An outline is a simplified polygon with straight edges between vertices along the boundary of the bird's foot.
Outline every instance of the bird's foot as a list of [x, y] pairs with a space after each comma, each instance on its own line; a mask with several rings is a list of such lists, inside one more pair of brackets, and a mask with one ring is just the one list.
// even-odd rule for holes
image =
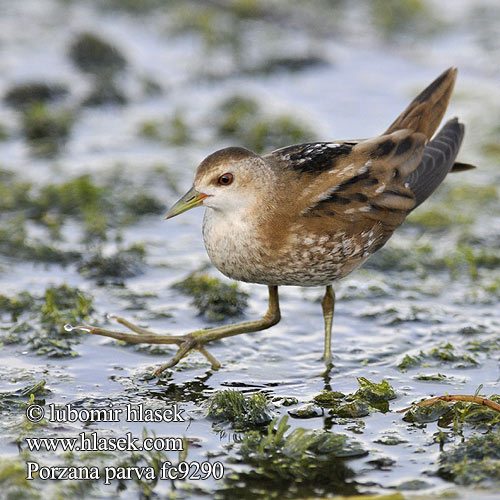
[[179, 348], [171, 360], [161, 366], [155, 371], [155, 375], [162, 373], [165, 369], [173, 367], [185, 356], [193, 350], [198, 350], [211, 363], [212, 369], [218, 369], [221, 365], [214, 356], [206, 350], [205, 345], [209, 342], [236, 335], [264, 330], [278, 323], [280, 319], [278, 292], [278, 287], [272, 284], [269, 288], [269, 307], [263, 318], [253, 321], [249, 321], [207, 329], [197, 330], [184, 335], [178, 335], [156, 334], [140, 327], [119, 316], [109, 316], [133, 332], [133, 333], [118, 332], [97, 327], [84, 325], [74, 326], [66, 325], [65, 330], [70, 331], [77, 329], [85, 331], [91, 334], [104, 336], [131, 343], [176, 344]]
[[140, 327], [120, 316], [110, 315], [109, 317], [115, 320], [126, 327], [134, 333], [128, 333], [109, 330], [94, 326], [82, 325], [73, 326], [69, 325], [65, 327], [67, 331], [76, 330], [82, 330], [94, 335], [99, 335], [127, 342], [134, 343], [167, 344], [176, 344], [178, 347], [176, 354], [166, 363], [160, 366], [154, 373], [156, 376], [161, 374], [165, 370], [174, 366], [179, 363], [179, 361], [193, 350], [197, 350], [206, 357], [211, 364], [212, 369], [216, 369], [220, 368], [221, 364], [203, 345], [212, 339], [204, 337], [208, 330], [200, 330], [183, 335], [177, 335], [157, 334]]

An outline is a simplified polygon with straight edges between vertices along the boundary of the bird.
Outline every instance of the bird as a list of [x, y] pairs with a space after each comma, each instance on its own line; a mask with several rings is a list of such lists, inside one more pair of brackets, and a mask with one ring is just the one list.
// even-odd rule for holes
[[201, 162], [196, 171], [192, 188], [167, 212], [167, 220], [195, 207], [205, 207], [202, 232], [206, 250], [211, 261], [222, 274], [234, 280], [268, 285], [269, 303], [267, 311], [261, 319], [195, 331], [184, 335], [155, 334], [117, 316], [112, 316], [134, 333], [119, 332], [85, 325], [76, 327], [90, 333], [137, 343], [177, 344], [178, 349], [173, 358], [156, 370], [156, 375], [175, 365], [192, 350], [199, 350], [216, 370], [222, 365], [206, 348], [207, 343], [226, 337], [268, 329], [281, 320], [278, 286], [326, 287], [322, 303], [325, 333], [322, 360], [332, 367], [331, 340], [335, 301], [332, 283], [348, 275], [384, 245], [409, 214], [426, 200], [450, 172], [460, 172], [476, 167], [455, 161], [464, 136], [464, 125], [456, 118], [451, 119], [435, 134], [447, 109], [457, 76], [457, 68], [449, 68], [422, 91], [381, 135], [370, 139], [340, 140], [292, 145], [261, 155], [241, 147], [228, 147], [212, 153]]

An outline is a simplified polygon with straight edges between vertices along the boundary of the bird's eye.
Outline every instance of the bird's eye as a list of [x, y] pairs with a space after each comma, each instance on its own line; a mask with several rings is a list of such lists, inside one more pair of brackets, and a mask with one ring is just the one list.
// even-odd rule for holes
[[230, 185], [233, 181], [233, 174], [232, 174], [228, 172], [221, 175], [218, 179], [218, 184], [225, 186]]

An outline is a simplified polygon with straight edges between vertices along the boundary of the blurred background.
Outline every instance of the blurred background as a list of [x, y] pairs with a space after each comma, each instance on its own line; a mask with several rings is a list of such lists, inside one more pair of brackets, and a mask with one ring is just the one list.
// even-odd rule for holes
[[[387, 377], [408, 401], [447, 391], [475, 392], [480, 383], [490, 395], [498, 384], [500, 271], [500, 3], [492, 0], [129, 0], [0, 0], [0, 387], [9, 397], [26, 398], [26, 385], [51, 401], [97, 406], [112, 401], [181, 401], [196, 417], [188, 433], [202, 442], [193, 457], [230, 453], [222, 447], [233, 438], [214, 434], [199, 407], [213, 392], [227, 386], [264, 393], [270, 398], [295, 398], [296, 406], [308, 401], [322, 389], [355, 390], [357, 376]], [[64, 330], [64, 324], [86, 322], [111, 327], [107, 313], [121, 314], [155, 330], [182, 333], [214, 323], [258, 316], [266, 307], [266, 287], [231, 284], [210, 267], [201, 238], [202, 209], [164, 223], [165, 209], [190, 187], [195, 168], [205, 156], [222, 147], [240, 145], [260, 153], [299, 142], [369, 137], [381, 133], [422, 89], [450, 65], [459, 67], [458, 80], [446, 118], [458, 115], [467, 127], [459, 160], [477, 165], [477, 170], [454, 175], [398, 230], [386, 247], [357, 272], [336, 285], [338, 299], [334, 329], [335, 367], [332, 380], [309, 376], [321, 370], [322, 323], [318, 289], [285, 288], [282, 292], [283, 322], [261, 337], [241, 336], [216, 345], [215, 355], [226, 364], [221, 372], [211, 372], [201, 356], [191, 356], [157, 383], [146, 380], [143, 375], [173, 353], [167, 346], [129, 346]], [[417, 457], [410, 445], [392, 450], [399, 469], [360, 462], [355, 468], [358, 492], [394, 490], [403, 476], [420, 481], [420, 487], [435, 495], [450, 487], [443, 479], [420, 477], [438, 460], [439, 448]], [[17, 462], [23, 406], [1, 406], [4, 432], [0, 433], [0, 453]], [[377, 458], [385, 450], [374, 440], [389, 424], [380, 418], [354, 428]], [[339, 422], [313, 414], [311, 420], [295, 420], [293, 425], [329, 428]], [[231, 498], [235, 492], [209, 484], [199, 497]], [[431, 440], [432, 430], [416, 439], [408, 428], [399, 429], [408, 441]], [[335, 485], [318, 493], [356, 492]], [[140, 483], [121, 493], [124, 499], [142, 489]], [[276, 415], [289, 410], [276, 402]], [[171, 432], [183, 436], [187, 429], [180, 427]], [[215, 284], [215, 296], [203, 296]], [[68, 426], [56, 432], [76, 432]]]

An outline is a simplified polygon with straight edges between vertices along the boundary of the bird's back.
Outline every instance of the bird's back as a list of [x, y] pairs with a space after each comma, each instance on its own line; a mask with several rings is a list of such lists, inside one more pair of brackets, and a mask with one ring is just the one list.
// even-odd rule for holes
[[464, 126], [455, 119], [448, 121], [434, 139], [430, 140], [438, 127], [446, 110], [456, 77], [456, 69], [449, 68], [416, 97], [383, 135], [372, 139], [356, 141], [337, 141], [290, 146], [273, 152], [264, 157], [275, 170], [285, 189], [280, 189], [281, 196], [277, 203], [276, 214], [279, 224], [271, 218], [262, 228], [263, 237], [275, 248], [273, 254], [280, 258], [271, 265], [291, 270], [280, 284], [322, 285], [344, 276], [358, 266], [384, 244], [409, 213], [426, 199], [437, 187], [452, 169], [463, 138]]

